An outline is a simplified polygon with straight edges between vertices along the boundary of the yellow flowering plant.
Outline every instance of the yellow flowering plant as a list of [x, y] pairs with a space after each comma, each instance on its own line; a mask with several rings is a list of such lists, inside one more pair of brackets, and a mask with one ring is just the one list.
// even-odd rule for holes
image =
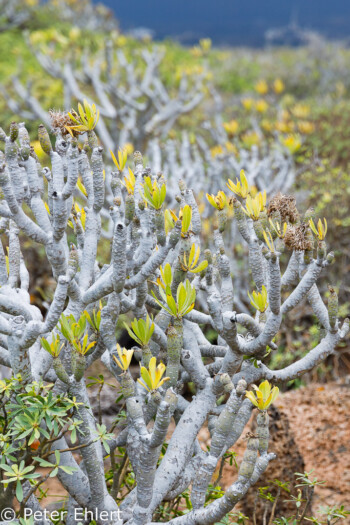
[[265, 312], [268, 306], [267, 295], [267, 290], [265, 286], [263, 284], [261, 292], [259, 292], [253, 291], [251, 295], [248, 291], [248, 296], [252, 305], [253, 306], [262, 313]]
[[223, 123], [223, 126], [226, 132], [231, 135], [235, 134], [238, 131], [239, 125], [238, 121], [233, 119], [232, 121], [226, 122]]
[[257, 111], [260, 113], [264, 113], [267, 111], [268, 107], [268, 103], [263, 99], [260, 99], [256, 101], [255, 106], [256, 111]]
[[119, 344], [116, 345], [116, 346], [119, 359], [114, 355], [113, 356], [114, 361], [115, 361], [119, 368], [120, 368], [125, 371], [127, 371], [130, 365], [131, 360], [133, 356], [134, 351], [132, 350], [128, 350], [125, 348], [121, 348]]
[[254, 146], [259, 144], [261, 139], [260, 135], [255, 131], [248, 131], [242, 135], [241, 139], [244, 146], [245, 147], [249, 149], [253, 147]]
[[267, 82], [264, 80], [260, 80], [255, 84], [255, 89], [258, 94], [263, 95], [267, 94], [269, 89], [268, 86]]
[[234, 184], [232, 180], [228, 179], [227, 186], [232, 192], [236, 194], [245, 199], [249, 195], [250, 191], [250, 187], [247, 180], [244, 170], [242, 169], [240, 172], [240, 179], [239, 181], [237, 177], [236, 179], [236, 184]]
[[282, 143], [289, 151], [292, 155], [296, 153], [300, 148], [302, 143], [301, 144], [301, 139], [299, 135], [297, 134], [291, 134], [286, 137], [282, 139]]
[[277, 78], [273, 83], [273, 89], [276, 94], [280, 94], [284, 91], [285, 87], [284, 83], [281, 79]]
[[212, 194], [210, 196], [207, 192], [206, 197], [209, 203], [218, 210], [223, 210], [224, 208], [227, 204], [227, 199], [226, 195], [223, 191], [219, 191], [216, 196]]
[[117, 155], [117, 159], [112, 150], [110, 150], [110, 153], [113, 161], [118, 170], [118, 171], [122, 172], [124, 170], [127, 160], [128, 154], [127, 156], [127, 151], [124, 147], [123, 149], [119, 149]]
[[305, 104], [296, 104], [295, 106], [291, 108], [291, 111], [293, 115], [297, 118], [302, 119], [304, 119], [308, 117], [310, 113], [310, 106], [309, 106]]
[[206, 53], [210, 51], [212, 44], [212, 42], [210, 38], [203, 38], [199, 40], [199, 44], [202, 51]]
[[210, 151], [212, 158], [214, 158], [220, 155], [223, 155], [224, 151], [223, 147], [220, 145], [216, 145], [211, 148]]
[[141, 372], [140, 370], [142, 381], [139, 377], [137, 380], [146, 390], [150, 392], [155, 390], [161, 387], [164, 383], [170, 379], [169, 377], [162, 378], [167, 367], [161, 362], [156, 367], [156, 358], [152, 357], [150, 360], [148, 369], [145, 367], [141, 366]]
[[136, 181], [135, 176], [133, 172], [129, 166], [128, 170], [128, 174], [125, 176], [124, 177], [124, 183], [123, 183], [129, 195], [133, 195], [134, 193], [135, 185]]
[[244, 108], [245, 109], [248, 111], [250, 111], [252, 108], [254, 104], [254, 99], [252, 98], [245, 98], [241, 101]]
[[312, 219], [309, 220], [309, 224], [312, 231], [319, 240], [322, 241], [324, 240], [327, 233], [327, 222], [325, 218], [324, 219], [324, 225], [321, 220], [320, 218], [317, 224], [317, 229]]
[[263, 235], [265, 242], [271, 253], [275, 253], [275, 248], [273, 238], [270, 231], [267, 231], [263, 230]]
[[255, 392], [251, 391], [247, 391], [245, 395], [251, 402], [257, 408], [262, 411], [267, 409], [276, 399], [279, 393], [279, 389], [276, 385], [271, 389], [271, 384], [265, 379], [259, 386], [253, 385]]
[[261, 212], [263, 211], [266, 204], [266, 192], [265, 189], [263, 193], [259, 192], [253, 199], [250, 195], [247, 196], [246, 201], [246, 208], [243, 207], [243, 210], [252, 220], [257, 221], [259, 218]]

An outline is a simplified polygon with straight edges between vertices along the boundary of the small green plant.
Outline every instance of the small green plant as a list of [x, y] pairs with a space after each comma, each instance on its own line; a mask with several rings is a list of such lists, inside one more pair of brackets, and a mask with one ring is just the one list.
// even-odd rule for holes
[[0, 467], [4, 472], [6, 479], [1, 482], [7, 484], [12, 483], [16, 483], [16, 496], [17, 500], [21, 503], [23, 499], [23, 495], [22, 482], [26, 480], [32, 480], [41, 477], [39, 473], [32, 472], [35, 468], [33, 465], [25, 466], [25, 462], [21, 461], [19, 465], [15, 464], [9, 466], [4, 463], [0, 464]]

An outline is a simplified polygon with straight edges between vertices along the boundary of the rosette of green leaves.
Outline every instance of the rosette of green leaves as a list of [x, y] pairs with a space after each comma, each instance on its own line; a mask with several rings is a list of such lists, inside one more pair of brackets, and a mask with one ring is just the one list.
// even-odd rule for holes
[[157, 181], [152, 182], [150, 177], [145, 177], [143, 187], [144, 192], [143, 197], [146, 203], [153, 207], [154, 209], [158, 210], [161, 208], [166, 196], [166, 186], [164, 182], [160, 188]]
[[172, 295], [170, 286], [166, 283], [164, 291], [163, 286], [159, 286], [159, 293], [164, 301], [162, 303], [152, 291], [153, 296], [159, 306], [168, 312], [172, 316], [179, 318], [181, 318], [192, 310], [194, 307], [196, 296], [196, 292], [195, 288], [187, 278], [186, 281], [180, 283], [177, 289], [176, 302]]
[[142, 347], [147, 346], [151, 338], [154, 331], [154, 324], [151, 320], [147, 314], [146, 320], [142, 319], [137, 320], [135, 317], [131, 324], [131, 329], [125, 322], [124, 325], [130, 336], [133, 339]]
[[131, 338], [135, 340], [139, 344], [142, 349], [142, 363], [144, 366], [148, 366], [152, 355], [151, 351], [149, 347], [149, 342], [151, 338], [154, 331], [154, 324], [151, 320], [147, 314], [146, 320], [142, 319], [137, 320], [136, 317], [131, 324], [131, 330], [125, 322], [124, 325], [128, 332]]

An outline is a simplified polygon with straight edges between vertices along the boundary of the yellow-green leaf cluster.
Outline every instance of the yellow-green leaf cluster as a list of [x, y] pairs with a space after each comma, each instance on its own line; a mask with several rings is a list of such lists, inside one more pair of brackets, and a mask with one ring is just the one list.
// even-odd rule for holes
[[128, 171], [128, 175], [124, 176], [124, 183], [123, 183], [129, 195], [133, 195], [134, 194], [135, 184], [136, 181], [135, 176], [133, 172], [129, 166]]
[[84, 314], [85, 316], [87, 321], [90, 325], [94, 332], [99, 332], [101, 320], [102, 303], [100, 301], [99, 310], [93, 309], [92, 315], [90, 315], [85, 309]]
[[44, 349], [54, 357], [58, 357], [65, 343], [61, 343], [59, 335], [53, 333], [52, 336], [52, 340], [50, 344], [45, 338], [41, 338], [41, 344]]
[[263, 284], [261, 292], [252, 291], [254, 292], [251, 295], [248, 291], [248, 294], [249, 298], [252, 305], [253, 306], [262, 313], [266, 310], [268, 305], [267, 298], [267, 291], [265, 286]]
[[157, 367], [156, 364], [156, 358], [152, 357], [150, 360], [148, 369], [142, 366], [141, 369], [141, 376], [142, 380], [138, 378], [138, 381], [146, 390], [150, 392], [155, 390], [161, 387], [166, 381], [170, 379], [169, 377], [162, 378], [164, 373], [166, 369], [165, 365], [161, 362]]
[[282, 228], [278, 221], [274, 222], [270, 217], [269, 222], [272, 228], [276, 234], [280, 239], [283, 239], [285, 235], [287, 228], [287, 223], [284, 223]]
[[[74, 202], [73, 212], [73, 218], [76, 223], [79, 217], [82, 228], [85, 230], [86, 218], [86, 213], [84, 208], [79, 206], [78, 202]], [[67, 224], [73, 229], [74, 229], [74, 227], [73, 223], [70, 219]]]
[[159, 277], [157, 280], [157, 284], [165, 290], [167, 294], [171, 294], [170, 287], [172, 283], [172, 271], [171, 267], [169, 263], [167, 263], [164, 267], [160, 266], [161, 280]]
[[124, 170], [127, 160], [127, 151], [124, 147], [124, 149], [119, 149], [117, 155], [118, 159], [116, 157], [112, 151], [111, 149], [110, 152], [113, 161], [118, 170], [118, 171], [122, 172]]
[[263, 211], [266, 204], [266, 189], [263, 193], [259, 192], [253, 199], [250, 195], [247, 196], [246, 201], [246, 208], [243, 207], [243, 210], [249, 217], [255, 221], [259, 220], [260, 213]]
[[74, 347], [79, 354], [84, 355], [88, 354], [96, 344], [98, 342], [94, 341], [89, 343], [88, 340], [89, 336], [87, 331], [81, 340], [75, 339], [72, 342], [72, 343]]
[[154, 331], [154, 324], [151, 320], [147, 314], [146, 320], [142, 319], [137, 320], [136, 317], [131, 324], [131, 330], [125, 322], [124, 325], [128, 332], [131, 338], [135, 340], [140, 346], [144, 346], [148, 344], [151, 337]]
[[164, 182], [160, 188], [156, 180], [152, 183], [150, 176], [144, 178], [143, 188], [144, 192], [143, 197], [146, 203], [150, 205], [157, 210], [161, 208], [166, 196], [166, 186]]
[[208, 264], [207, 260], [204, 260], [197, 266], [200, 254], [200, 248], [198, 245], [197, 250], [194, 242], [191, 247], [190, 252], [188, 258], [186, 253], [184, 253], [183, 257], [180, 261], [181, 266], [182, 270], [187, 272], [194, 273], [198, 273], [202, 272], [206, 267], [207, 269]]
[[116, 345], [116, 346], [119, 359], [114, 355], [113, 354], [113, 358], [118, 366], [124, 371], [128, 370], [133, 354], [134, 350], [128, 350], [125, 348], [121, 348], [119, 344]]
[[87, 192], [85, 187], [80, 178], [79, 176], [77, 183], [77, 186], [78, 188], [82, 193], [86, 198], [87, 196]]
[[176, 301], [172, 295], [169, 284], [165, 286], [165, 292], [163, 286], [159, 286], [159, 292], [164, 302], [160, 301], [152, 291], [153, 296], [159, 306], [165, 310], [171, 315], [175, 317], [181, 318], [192, 310], [194, 307], [196, 296], [196, 292], [195, 288], [188, 279], [183, 283], [181, 282], [177, 288]]
[[327, 233], [327, 222], [325, 218], [324, 219], [324, 225], [321, 220], [322, 219], [319, 219], [317, 225], [317, 229], [312, 219], [309, 220], [309, 224], [312, 231], [319, 240], [322, 241], [324, 240]]
[[189, 205], [185, 205], [179, 212], [178, 218], [176, 214], [173, 210], [166, 209], [164, 214], [165, 218], [165, 229], [167, 233], [173, 228], [178, 219], [182, 221], [181, 237], [186, 237], [190, 231], [191, 224], [192, 220], [192, 209]]
[[91, 343], [88, 342], [88, 332], [85, 333], [87, 320], [85, 313], [84, 312], [76, 323], [74, 316], [72, 315], [66, 317], [64, 314], [61, 315], [60, 320], [59, 330], [61, 333], [70, 344], [72, 344], [76, 351], [82, 355], [85, 355], [90, 352], [97, 342], [95, 340]]
[[245, 395], [252, 403], [255, 406], [260, 410], [266, 410], [276, 399], [279, 393], [279, 388], [276, 386], [271, 389], [271, 384], [266, 380], [259, 385], [259, 387], [253, 385], [255, 392], [251, 391], [247, 391]]
[[275, 252], [275, 248], [273, 238], [270, 231], [267, 231], [263, 230], [263, 235], [265, 242], [269, 249], [271, 253], [273, 253]]
[[180, 210], [180, 217], [182, 221], [182, 228], [181, 232], [182, 236], [185, 236], [189, 231], [191, 225], [192, 217], [192, 209], [189, 205], [185, 205], [183, 209]]
[[175, 213], [171, 210], [170, 209], [166, 209], [164, 213], [165, 227], [165, 231], [167, 235], [174, 227], [176, 222], [177, 222], [178, 218]]
[[207, 193], [206, 196], [207, 199], [212, 206], [218, 210], [223, 210], [227, 204], [227, 199], [226, 195], [223, 191], [219, 191], [216, 196], [212, 194], [211, 195]]
[[73, 136], [73, 131], [80, 133], [91, 131], [95, 128], [99, 118], [99, 112], [96, 108], [95, 104], [90, 105], [86, 100], [83, 101], [84, 107], [79, 102], [78, 107], [78, 113], [73, 108], [68, 114], [69, 118], [76, 124], [72, 126], [65, 126], [69, 133]]
[[243, 168], [240, 172], [240, 179], [239, 181], [237, 177], [236, 179], [236, 184], [234, 184], [232, 180], [228, 178], [227, 186], [232, 192], [236, 194], [245, 199], [249, 195], [250, 191], [250, 188], [244, 171]]

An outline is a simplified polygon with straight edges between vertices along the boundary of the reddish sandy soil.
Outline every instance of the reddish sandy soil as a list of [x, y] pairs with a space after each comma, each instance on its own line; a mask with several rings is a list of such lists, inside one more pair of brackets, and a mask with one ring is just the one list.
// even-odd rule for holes
[[[270, 410], [270, 429], [271, 437], [270, 450], [276, 453], [279, 458], [271, 463], [259, 486], [267, 486], [275, 478], [285, 481], [295, 481], [294, 472], [313, 471], [311, 477], [327, 483], [316, 487], [312, 505], [312, 509], [314, 516], [321, 506], [338, 506], [342, 504], [350, 511], [350, 384], [343, 383], [314, 384], [280, 395], [276, 403], [277, 410]], [[243, 453], [247, 444], [243, 437], [254, 425], [254, 415], [233, 450], [238, 453], [237, 462]], [[225, 466], [223, 473], [223, 485], [227, 488], [236, 478], [237, 470], [233, 467]], [[239, 509], [250, 515], [257, 490], [251, 489], [246, 505]], [[281, 502], [276, 516], [291, 515], [287, 512], [295, 509], [294, 504]], [[207, 430], [202, 430], [200, 436], [203, 448], [210, 443]], [[262, 515], [263, 501], [259, 501], [257, 516]], [[350, 517], [338, 523], [350, 524]]]
[[313, 384], [299, 390], [285, 394], [277, 404], [288, 417], [291, 430], [294, 434], [295, 440], [305, 462], [306, 471], [314, 469], [313, 475], [320, 480], [326, 480], [326, 484], [316, 488], [314, 502], [315, 509], [320, 505], [336, 505], [343, 504], [350, 510], [350, 384], [343, 383], [339, 384], [332, 383], [324, 385]]

